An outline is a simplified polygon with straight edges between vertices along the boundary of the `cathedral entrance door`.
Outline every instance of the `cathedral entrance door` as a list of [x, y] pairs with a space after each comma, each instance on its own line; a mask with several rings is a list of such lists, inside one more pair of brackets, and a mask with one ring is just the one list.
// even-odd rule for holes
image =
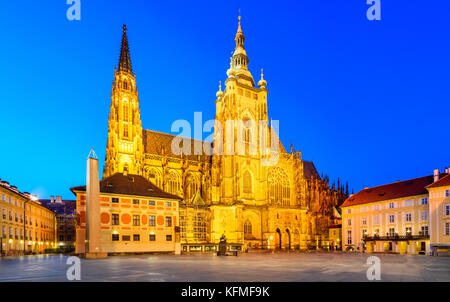
[[276, 249], [282, 249], [282, 243], [281, 239], [282, 239], [281, 235], [281, 231], [278, 229], [276, 230], [277, 234], [276, 236], [275, 245]]
[[289, 251], [291, 248], [291, 235], [289, 229], [286, 229], [287, 239], [287, 245], [286, 247]]

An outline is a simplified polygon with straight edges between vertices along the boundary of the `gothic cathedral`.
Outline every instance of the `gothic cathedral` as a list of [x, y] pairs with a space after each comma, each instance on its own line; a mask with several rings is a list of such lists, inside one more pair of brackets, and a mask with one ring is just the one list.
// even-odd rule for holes
[[[220, 86], [216, 96], [216, 119], [222, 126], [219, 132], [215, 126], [213, 144], [196, 140], [190, 140], [190, 152], [173, 152], [172, 143], [175, 135], [142, 129], [140, 116], [138, 90], [131, 63], [126, 30], [124, 25], [119, 63], [112, 86], [106, 155], [103, 178], [117, 173], [142, 175], [165, 191], [181, 197], [179, 229], [181, 243], [184, 251], [207, 251], [213, 248], [223, 235], [235, 248], [294, 249], [328, 248], [328, 227], [339, 222], [338, 206], [348, 197], [348, 189], [338, 182], [330, 187], [328, 176], [319, 176], [313, 163], [303, 160], [300, 152], [294, 152], [293, 147], [288, 154], [281, 142], [276, 149], [278, 161], [273, 165], [262, 164], [268, 155], [263, 152], [248, 152], [254, 144], [260, 144], [260, 133], [267, 133], [270, 141], [276, 134], [269, 125], [266, 82], [261, 71], [261, 78], [256, 85], [248, 66], [249, 61], [244, 45], [245, 40], [239, 16], [238, 29], [235, 38], [235, 50], [230, 63], [223, 92]], [[212, 149], [220, 145], [225, 150], [233, 149], [231, 153], [217, 154], [192, 154], [196, 144], [207, 145]], [[243, 128], [225, 126], [228, 120], [243, 121]], [[236, 152], [240, 137], [243, 142], [244, 152]], [[254, 121], [255, 127], [247, 128], [248, 121]]]

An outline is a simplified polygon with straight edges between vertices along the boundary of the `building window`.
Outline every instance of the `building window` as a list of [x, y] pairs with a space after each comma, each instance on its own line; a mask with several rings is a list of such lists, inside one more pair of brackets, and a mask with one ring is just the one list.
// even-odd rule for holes
[[138, 234], [134, 234], [133, 237], [133, 241], [140, 241], [140, 235]]
[[428, 226], [423, 226], [421, 227], [422, 235], [428, 235]]
[[59, 236], [59, 241], [64, 241], [64, 236], [62, 235]]
[[389, 223], [394, 223], [395, 221], [395, 215], [389, 215]]
[[446, 205], [445, 208], [445, 215], [448, 216], [450, 215], [450, 205]]
[[277, 204], [281, 205], [286, 206], [290, 205], [290, 184], [289, 179], [287, 175], [282, 168], [277, 167], [271, 169], [268, 176], [269, 195], [269, 199], [272, 204]]
[[394, 208], [394, 202], [390, 202], [389, 205], [390, 210], [391, 209]]
[[168, 216], [167, 215], [165, 219], [166, 225], [166, 227], [171, 227], [172, 225], [172, 217]]
[[112, 225], [119, 225], [119, 214], [112, 214]]
[[155, 206], [155, 201], [151, 200], [148, 201], [150, 202], [148, 202], [150, 206]]
[[410, 227], [406, 227], [405, 231], [406, 233], [406, 235], [411, 235], [412, 233], [412, 228]]
[[172, 241], [172, 235], [166, 235], [166, 241]]
[[411, 222], [412, 221], [412, 217], [411, 213], [407, 213], [406, 216], [406, 222]]
[[367, 220], [364, 216], [362, 219], [362, 225], [366, 225], [367, 224]]
[[119, 198], [112, 198], [112, 203], [119, 203]]
[[139, 203], [139, 199], [133, 199], [133, 204], [138, 205], [139, 205], [140, 201]]
[[[178, 194], [181, 188], [179, 175], [173, 171], [170, 171], [168, 175], [167, 176], [166, 191], [172, 194]], [[193, 196], [193, 195], [198, 190], [193, 191], [193, 193], [189, 192], [192, 191], [189, 187], [191, 187], [192, 184], [191, 177], [188, 177], [189, 180], [187, 181], [188, 185], [187, 186], [187, 191], [188, 197], [187, 199]], [[197, 183], [196, 181], [195, 184]]]
[[389, 228], [389, 236], [394, 236], [395, 234], [395, 228]]
[[351, 219], [348, 219], [347, 225], [350, 226], [351, 226]]
[[348, 209], [347, 212], [347, 214], [351, 214], [351, 209]]
[[123, 235], [122, 237], [122, 241], [130, 241], [130, 236], [128, 235]]
[[421, 204], [423, 205], [427, 205], [428, 203], [428, 198], [426, 197], [421, 199]]
[[445, 196], [448, 197], [450, 197], [450, 190], [446, 190], [445, 192]]
[[374, 224], [379, 224], [379, 216], [377, 215], [375, 216], [374, 217]]
[[124, 138], [128, 138], [128, 124], [124, 124], [123, 127], [123, 134]]
[[352, 244], [352, 232], [353, 231], [349, 230], [347, 232], [347, 244]]
[[380, 210], [379, 209], [379, 205], [378, 204], [373, 206], [374, 211]]
[[429, 212], [426, 211], [422, 212], [421, 219], [422, 217], [422, 221], [428, 221], [428, 213]]
[[140, 215], [133, 215], [133, 226], [140, 226]]
[[112, 234], [112, 241], [119, 241], [119, 234]]
[[171, 207], [171, 202], [166, 202], [165, 205], [167, 207]]
[[250, 221], [249, 220], [246, 220], [245, 224], [244, 222], [244, 237], [251, 237], [252, 235], [252, 225]]
[[446, 222], [445, 225], [445, 235], [448, 236], [450, 235], [450, 223], [448, 222]]
[[150, 215], [149, 218], [149, 226], [155, 226], [156, 217], [152, 215]]
[[128, 122], [128, 115], [129, 117], [128, 109], [128, 105], [126, 102], [123, 106], [123, 118], [124, 122]]
[[149, 241], [155, 241], [156, 239], [156, 238], [155, 234], [150, 234], [149, 237]]

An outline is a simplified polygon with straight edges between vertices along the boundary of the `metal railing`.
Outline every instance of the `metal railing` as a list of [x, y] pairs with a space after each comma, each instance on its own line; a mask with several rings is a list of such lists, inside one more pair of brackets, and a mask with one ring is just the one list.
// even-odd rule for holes
[[376, 235], [370, 236], [367, 235], [363, 236], [363, 241], [402, 241], [417, 240], [421, 240], [428, 239], [431, 237], [427, 234], [412, 235], [409, 235], [387, 234], [389, 235], [383, 236]]

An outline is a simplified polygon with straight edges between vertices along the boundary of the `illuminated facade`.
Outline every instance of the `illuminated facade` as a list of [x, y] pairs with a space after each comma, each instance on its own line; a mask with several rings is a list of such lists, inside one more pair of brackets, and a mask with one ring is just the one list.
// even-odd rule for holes
[[[443, 250], [449, 247], [449, 235], [445, 228], [450, 221], [450, 216], [446, 212], [446, 206], [450, 208], [450, 198], [445, 196], [447, 185], [450, 187], [448, 169], [443, 173], [439, 174], [439, 170], [436, 170], [434, 175], [403, 181], [371, 188], [367, 188], [348, 198], [342, 206], [342, 226], [343, 246], [345, 250], [376, 252], [393, 252], [405, 254], [429, 254], [431, 250], [430, 244]], [[441, 177], [442, 181], [438, 182]]]
[[55, 225], [56, 227], [55, 213], [49, 210], [43, 206], [28, 193], [22, 193], [14, 186], [9, 185], [7, 181], [0, 181], [0, 236], [0, 254], [5, 255], [19, 255], [37, 253], [44, 253], [46, 249], [56, 248], [55, 235]]
[[[238, 29], [235, 38], [235, 51], [231, 59], [224, 90], [220, 86], [216, 96], [216, 120], [225, 126], [222, 133], [215, 124], [213, 138], [214, 146], [223, 145], [223, 149], [231, 148], [233, 155], [195, 153], [195, 150], [211, 150], [213, 145], [205, 141], [191, 140], [180, 155], [172, 150], [174, 135], [142, 129], [135, 75], [132, 70], [125, 25], [123, 34], [119, 66], [116, 70], [112, 90], [106, 157], [103, 178], [119, 173], [140, 174], [163, 190], [183, 198], [180, 204], [180, 232], [183, 251], [203, 251], [214, 250], [222, 234], [238, 249], [242, 247], [280, 249], [301, 249], [321, 247], [328, 241], [328, 225], [333, 223], [332, 214], [333, 206], [339, 206], [345, 199], [348, 191], [340, 184], [331, 188], [327, 177], [320, 177], [312, 162], [304, 161], [300, 152], [292, 149], [288, 153], [280, 141], [276, 154], [279, 159], [276, 164], [269, 166], [261, 164], [269, 156], [260, 149], [255, 153], [248, 151], [260, 143], [257, 133], [266, 133], [269, 138], [276, 135], [269, 123], [267, 103], [268, 89], [262, 73], [257, 85], [248, 68], [249, 61], [244, 46], [245, 40], [239, 17]], [[243, 128], [236, 126], [225, 128], [227, 120], [241, 121], [245, 123]], [[239, 142], [242, 142], [243, 154], [238, 151]], [[250, 121], [256, 123], [254, 128], [248, 127]], [[263, 147], [269, 149], [271, 139]]]
[[[178, 253], [180, 249], [180, 242], [178, 229], [179, 221], [179, 197], [162, 191], [142, 176], [137, 175], [117, 173], [109, 177], [105, 177], [100, 183], [100, 222], [102, 251], [109, 254], [132, 253], [163, 252]], [[86, 228], [86, 186], [70, 188], [76, 196], [76, 206], [79, 217], [76, 228], [76, 236], [75, 253], [82, 254], [85, 250]]]
[[429, 194], [429, 216], [430, 224], [429, 222], [430, 234], [430, 248], [432, 251], [433, 255], [445, 254], [450, 256], [450, 181], [450, 168], [446, 168], [447, 175], [440, 178], [438, 169], [434, 171], [435, 182], [427, 187]]

